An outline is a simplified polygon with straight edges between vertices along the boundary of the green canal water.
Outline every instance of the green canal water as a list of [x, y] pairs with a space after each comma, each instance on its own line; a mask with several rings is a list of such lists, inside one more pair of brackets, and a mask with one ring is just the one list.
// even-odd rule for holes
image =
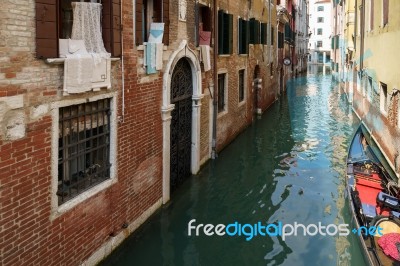
[[359, 245], [354, 235], [344, 236], [289, 236], [284, 240], [279, 236], [256, 236], [248, 242], [244, 236], [205, 236], [203, 232], [200, 236], [188, 236], [188, 222], [196, 218], [195, 224], [228, 224], [236, 222], [243, 224], [265, 223], [302, 224], [327, 224], [352, 223], [344, 191], [345, 159], [349, 142], [359, 122], [353, 114], [344, 94], [332, 80], [330, 75], [317, 74], [293, 79], [288, 85], [287, 92], [232, 143], [221, 152], [217, 160], [208, 162], [196, 176], [189, 178], [172, 196], [171, 202], [159, 210], [126, 241], [107, 258], [101, 265], [325, 265], [365, 265]]

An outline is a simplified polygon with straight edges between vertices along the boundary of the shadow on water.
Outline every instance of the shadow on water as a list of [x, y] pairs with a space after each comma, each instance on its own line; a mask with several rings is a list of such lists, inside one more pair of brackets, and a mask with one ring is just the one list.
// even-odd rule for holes
[[216, 161], [211, 161], [202, 168], [199, 174], [190, 178], [173, 194], [171, 202], [159, 210], [110, 256], [100, 265], [364, 265], [358, 245], [354, 237], [318, 236], [289, 236], [284, 240], [278, 236], [256, 236], [248, 242], [245, 236], [188, 236], [188, 222], [196, 218], [196, 223], [228, 224], [234, 222], [254, 224], [258, 222], [277, 223], [277, 222], [311, 224], [350, 223], [348, 210], [344, 198], [344, 172], [347, 146], [358, 121], [354, 116], [337, 84], [333, 83], [330, 76], [317, 74], [300, 77], [289, 82], [286, 94], [258, 119], [231, 144], [222, 151]]

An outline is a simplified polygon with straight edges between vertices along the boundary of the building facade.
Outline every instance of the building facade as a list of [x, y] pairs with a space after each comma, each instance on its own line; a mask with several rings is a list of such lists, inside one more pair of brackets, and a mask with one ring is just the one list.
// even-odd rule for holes
[[[347, 50], [342, 68], [350, 71], [344, 74], [343, 86], [355, 112], [366, 126], [386, 157], [392, 168], [399, 174], [400, 162], [399, 153], [400, 143], [399, 92], [400, 80], [396, 66], [400, 55], [395, 51], [400, 38], [400, 21], [397, 14], [400, 9], [400, 2], [392, 0], [356, 0], [354, 1], [340, 1], [339, 4], [346, 8], [345, 14], [354, 14], [354, 19], [349, 15], [349, 23], [346, 29], [346, 36], [352, 36], [352, 41], [347, 41], [345, 49]], [[351, 28], [351, 21], [355, 22]]]
[[310, 36], [308, 48], [309, 49], [308, 62], [310, 65], [321, 64], [323, 65], [330, 64], [331, 60], [331, 45], [332, 23], [331, 19], [332, 13], [332, 8], [331, 4], [329, 0], [311, 0], [309, 3], [309, 16]]
[[307, 60], [309, 36], [308, 35], [309, 31], [308, 29], [309, 25], [308, 20], [308, 1], [302, 0], [295, 0], [295, 8], [296, 22], [295, 26], [296, 38], [295, 51], [296, 49], [295, 73], [301, 73], [307, 71]]
[[[105, 0], [90, 4], [76, 1], [38, 0], [19, 1], [5, 0], [0, 15], [0, 222], [0, 265], [30, 264], [49, 265], [94, 265], [107, 255], [164, 203], [169, 201], [175, 189], [189, 176], [198, 172], [202, 164], [213, 157], [251, 123], [255, 114], [264, 112], [276, 99], [293, 70], [293, 66], [283, 66], [283, 57], [293, 58], [294, 36], [289, 34], [284, 40], [284, 27], [278, 21], [290, 22], [292, 4], [283, 6], [285, 18], [279, 17], [280, 4], [273, 0], [233, 1], [139, 0], [135, 1]], [[85, 24], [84, 13], [88, 13], [93, 20], [89, 26]]]

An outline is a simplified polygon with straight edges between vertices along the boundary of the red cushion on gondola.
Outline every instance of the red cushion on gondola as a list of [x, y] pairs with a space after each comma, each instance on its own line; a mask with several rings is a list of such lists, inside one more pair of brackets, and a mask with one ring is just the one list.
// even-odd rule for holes
[[381, 192], [381, 189], [371, 187], [362, 185], [358, 185], [356, 186], [358, 193], [359, 191], [359, 197], [361, 201], [361, 203], [365, 203], [370, 204], [375, 206], [376, 204], [376, 199], [379, 192]]
[[358, 178], [356, 181], [357, 185], [361, 185], [368, 186], [373, 188], [377, 188], [381, 190], [382, 188], [380, 182], [376, 182], [371, 180], [369, 180]]

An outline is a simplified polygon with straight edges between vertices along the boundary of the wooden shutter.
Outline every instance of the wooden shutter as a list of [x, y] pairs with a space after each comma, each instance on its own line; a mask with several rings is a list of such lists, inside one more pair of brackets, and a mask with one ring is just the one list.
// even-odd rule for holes
[[284, 33], [282, 32], [278, 32], [278, 48], [284, 48]]
[[252, 18], [250, 20], [250, 37], [249, 42], [250, 44], [254, 44], [255, 42], [255, 20], [256, 19]]
[[267, 44], [266, 40], [267, 38], [266, 39], [267, 34], [266, 36], [267, 23], [261, 23], [261, 44]]
[[373, 30], [374, 28], [374, 0], [373, 0], [371, 1], [370, 2], [370, 13], [371, 11], [370, 16], [370, 29]]
[[223, 54], [224, 48], [223, 50], [224, 40], [223, 36], [224, 30], [224, 15], [223, 10], [219, 10], [218, 13], [218, 54]]
[[260, 39], [261, 41], [260, 34], [260, 21], [256, 20], [255, 23], [255, 42], [256, 44], [260, 44], [261, 43]]
[[121, 8], [120, 4], [120, 0], [103, 0], [102, 3], [103, 6], [102, 11], [102, 31], [104, 44], [107, 52], [111, 53], [111, 57], [121, 57], [121, 14], [120, 10]]
[[388, 25], [388, 21], [389, 7], [389, 0], [383, 0], [383, 25], [384, 27], [387, 23]]
[[58, 0], [36, 0], [36, 58], [58, 58]]
[[245, 55], [246, 53], [247, 55], [249, 51], [250, 35], [250, 23], [249, 21], [245, 21], [244, 30], [245, 28], [245, 33], [243, 34], [244, 40]]
[[274, 35], [275, 37], [274, 32], [274, 27], [271, 27], [271, 44], [273, 47], [274, 43]]
[[162, 1], [163, 9], [163, 17], [164, 27], [163, 44], [168, 45], [169, 45], [169, 27], [170, 23], [169, 16], [169, 0], [164, 0]]
[[145, 32], [143, 30], [143, 26], [145, 22], [145, 20], [143, 10], [143, 5], [145, 0], [136, 0], [135, 11], [135, 39], [136, 45], [140, 45], [143, 44], [145, 38], [144, 37]]
[[227, 26], [228, 26], [227, 31], [228, 32], [227, 37], [226, 54], [232, 54], [233, 52], [233, 15], [231, 14], [226, 14]]
[[242, 54], [243, 52], [243, 37], [242, 39], [243, 33], [243, 21], [240, 17], [238, 20], [238, 54]]

